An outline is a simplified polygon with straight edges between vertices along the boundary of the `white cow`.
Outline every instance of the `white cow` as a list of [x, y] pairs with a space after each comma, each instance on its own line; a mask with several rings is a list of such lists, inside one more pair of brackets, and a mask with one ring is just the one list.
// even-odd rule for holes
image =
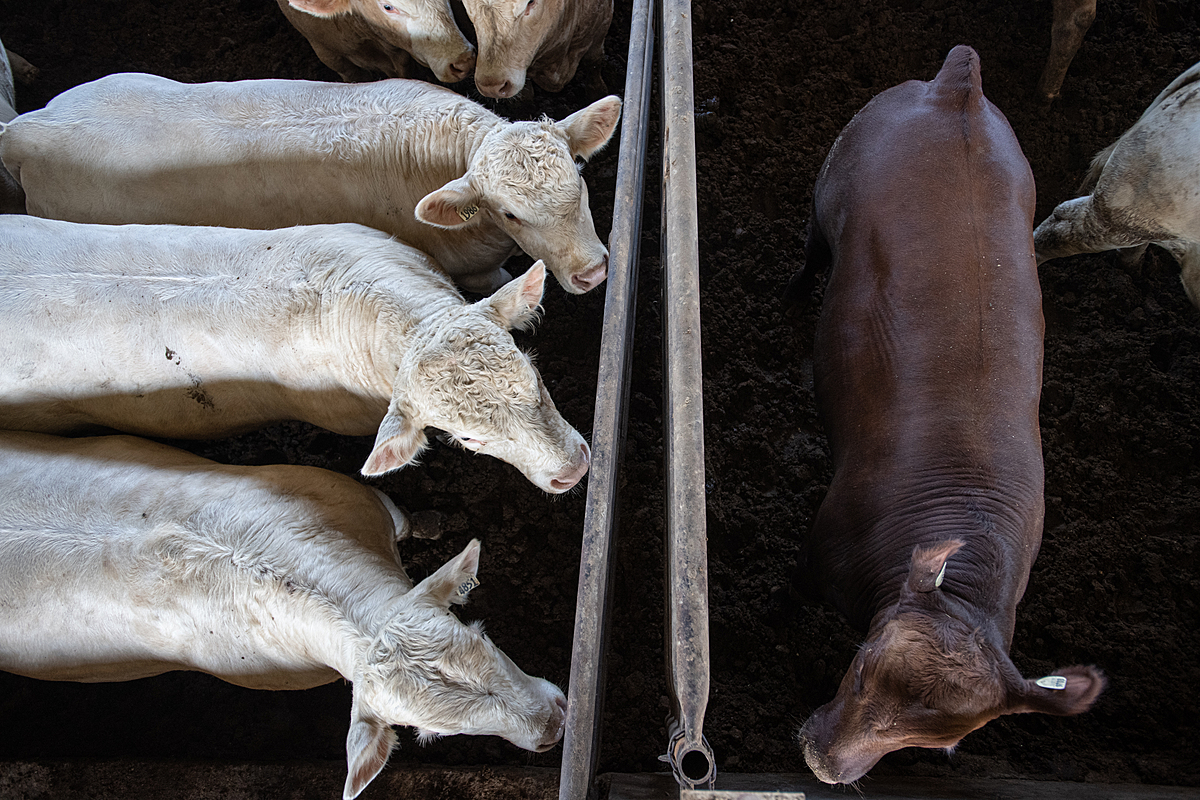
[[[13, 68], [10, 61], [10, 55], [14, 58], [20, 58], [14, 54], [9, 54], [0, 43], [0, 123], [7, 123], [17, 116]], [[23, 213], [25, 209], [24, 194], [20, 186], [7, 171], [0, 169], [0, 213]]]
[[607, 275], [608, 252], [596, 235], [584, 182], [574, 158], [587, 158], [609, 141], [620, 114], [621, 100], [611, 95], [560, 121], [509, 122], [450, 90], [420, 81], [389, 80], [363, 84], [268, 80], [186, 85], [149, 74], [111, 75], [59, 94], [43, 109], [18, 116], [0, 134], [0, 158], [26, 191], [29, 214], [94, 223], [165, 223], [260, 228], [334, 222], [357, 222], [388, 232], [431, 255], [462, 288], [487, 293], [506, 281], [501, 264], [519, 249], [544, 262], [567, 291], [580, 294], [598, 285]]
[[1200, 309], [1200, 106], [1200, 62], [1188, 69], [1163, 90], [1133, 126], [1094, 159], [1084, 184], [1092, 193], [1060, 204], [1033, 232], [1038, 263], [1065, 256], [1134, 247], [1132, 258], [1140, 256], [1147, 244], [1157, 244], [1172, 254], [1181, 266], [1181, 278], [1189, 298]]
[[524, 673], [474, 625], [465, 625], [447, 610], [477, 584], [479, 541], [472, 541], [462, 553], [414, 587], [398, 558], [395, 541], [408, 530], [404, 517], [384, 494], [331, 471], [302, 466], [228, 467], [170, 447], [127, 436], [69, 439], [22, 432], [1, 432], [0, 447], [0, 669], [38, 679], [98, 682], [133, 680], [175, 670], [197, 670], [252, 689], [305, 689], [343, 678], [354, 684], [344, 798], [354, 798], [380, 772], [397, 740], [391, 725], [414, 726], [422, 738], [457, 734], [498, 735], [527, 750], [544, 751], [561, 739], [567, 701], [557, 686]]
[[319, 59], [348, 82], [373, 80], [378, 72], [388, 77], [407, 77], [409, 61], [413, 59], [432, 70], [440, 82], [453, 83], [463, 80], [475, 66], [475, 50], [458, 29], [448, 0], [276, 0], [286, 18], [309, 42]]
[[604, 39], [610, 25], [613, 11], [613, 0], [463, 0], [465, 9], [474, 26], [479, 46], [475, 78], [476, 86], [483, 95], [498, 98], [512, 97], [522, 90], [528, 77], [545, 91], [559, 92], [574, 76], [581, 62], [598, 67], [603, 55]]
[[374, 476], [406, 465], [427, 445], [425, 426], [443, 429], [465, 448], [510, 462], [544, 491], [558, 493], [573, 487], [588, 470], [589, 450], [581, 435], [560, 416], [530, 358], [517, 348], [508, 329], [531, 325], [542, 295], [544, 270], [539, 263], [488, 298], [469, 305], [428, 257], [379, 231], [347, 223], [265, 231], [184, 226], [94, 225], [5, 214], [0, 221], [0, 428], [70, 434], [102, 426], [140, 435], [201, 438], [237, 433], [281, 420], [303, 420], [341, 434], [377, 436], [362, 472]]

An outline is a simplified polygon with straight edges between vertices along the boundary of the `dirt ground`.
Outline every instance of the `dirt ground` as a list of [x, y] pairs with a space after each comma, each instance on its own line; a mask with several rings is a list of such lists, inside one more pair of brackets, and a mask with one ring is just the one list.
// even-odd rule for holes
[[[1055, 105], [1041, 105], [1033, 90], [1049, 45], [1050, 0], [698, 0], [693, 8], [697, 124], [713, 679], [705, 731], [723, 772], [797, 772], [805, 768], [792, 736], [808, 713], [831, 698], [860, 638], [833, 609], [804, 601], [789, 579], [795, 556], [831, 477], [828, 450], [813, 404], [810, 354], [817, 304], [795, 318], [783, 313], [781, 291], [800, 264], [812, 182], [837, 132], [874, 94], [910, 78], [931, 79], [951, 46], [969, 43], [982, 57], [984, 93], [1009, 117], [1038, 181], [1038, 220], [1073, 193], [1092, 155], [1119, 135], [1173, 77], [1200, 58], [1200, 5], [1190, 0], [1100, 0], [1099, 12]], [[1092, 711], [1076, 719], [1028, 715], [1001, 719], [968, 736], [954, 753], [909, 749], [887, 756], [872, 773], [1200, 785], [1200, 314], [1185, 298], [1174, 261], [1153, 249], [1140, 266], [1125, 269], [1112, 254], [1053, 261], [1041, 267], [1047, 328], [1042, 415], [1047, 511], [1044, 542], [1018, 616], [1012, 656], [1025, 675], [1043, 675], [1059, 665], [1095, 663], [1111, 683]], [[122, 685], [51, 684], [0, 674], [0, 760], [51, 758], [342, 759], [349, 710], [349, 687], [340, 683], [304, 692], [252, 692], [195, 674], [173, 674]], [[492, 637], [524, 670], [567, 685], [585, 494], [547, 497], [506, 464], [436, 444], [422, 464], [373, 482], [403, 506], [440, 515], [442, 539], [409, 541], [401, 549], [414, 579], [430, 573], [476, 535], [485, 543], [480, 586], [461, 615], [486, 621]], [[36, 85], [18, 88], [20, 110], [36, 109], [70, 86], [116, 71], [147, 71], [190, 82], [271, 77], [335, 80], [269, 0], [1, 0], [0, 38], [43, 70]], [[600, 770], [661, 772], [667, 705], [663, 664], [661, 374], [658, 208], [652, 196], [645, 210], [638, 316]], [[603, 293], [572, 297], [549, 285], [543, 324], [520, 340], [535, 352], [561, 413], [586, 434], [591, 424]], [[290, 423], [236, 439], [178, 444], [224, 462], [302, 462], [354, 474], [372, 443]], [[452, 737], [422, 747], [404, 733], [391, 765], [558, 766], [561, 749], [534, 756], [493, 738]], [[565, 115], [592, 100], [578, 80], [564, 91], [491, 106], [510, 118]], [[607, 238], [616, 168], [615, 145], [584, 169], [601, 238]], [[612, 91], [623, 90], [629, 4], [618, 0], [602, 75]], [[657, 160], [650, 161], [649, 192], [657, 192]]]

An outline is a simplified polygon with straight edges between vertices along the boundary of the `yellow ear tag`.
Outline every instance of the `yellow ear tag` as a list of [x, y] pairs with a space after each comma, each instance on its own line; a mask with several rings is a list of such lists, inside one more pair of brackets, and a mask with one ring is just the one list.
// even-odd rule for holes
[[468, 206], [458, 209], [458, 214], [464, 222], [468, 221], [476, 215], [479, 209], [478, 206], [471, 205], [473, 206]]

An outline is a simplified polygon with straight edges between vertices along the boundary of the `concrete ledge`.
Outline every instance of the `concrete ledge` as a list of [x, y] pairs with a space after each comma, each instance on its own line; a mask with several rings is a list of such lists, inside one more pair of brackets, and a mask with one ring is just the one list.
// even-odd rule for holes
[[[112, 760], [0, 761], [0, 800], [229, 800], [341, 800], [347, 767], [342, 761], [247, 763]], [[559, 769], [546, 768], [482, 767], [439, 769], [398, 765], [387, 766], [359, 797], [363, 800], [556, 800], [558, 793]]]
[[[912, 778], [864, 779], [854, 787], [825, 785], [809, 775], [797, 774], [717, 774], [717, 790], [764, 792], [803, 792], [807, 800], [1183, 800], [1200, 800], [1200, 788], [1130, 784], [1104, 784], [992, 779], [974, 779], [958, 780]], [[670, 773], [658, 774], [612, 774], [603, 776], [607, 784], [600, 796], [606, 800], [677, 800], [680, 790]]]
[[[346, 765], [340, 761], [272, 762], [266, 763], [123, 760], [30, 760], [0, 762], [0, 800], [278, 800], [341, 800]], [[1200, 788], [1125, 784], [1074, 783], [992, 779], [955, 780], [911, 778], [866, 779], [856, 787], [830, 787], [805, 774], [718, 774], [717, 790], [804, 793], [807, 800], [1137, 800], [1200, 800]], [[435, 768], [389, 765], [362, 794], [360, 800], [558, 800], [559, 770], [554, 768], [490, 767]], [[607, 773], [599, 777], [596, 800], [679, 800], [679, 788], [669, 773], [651, 774]]]

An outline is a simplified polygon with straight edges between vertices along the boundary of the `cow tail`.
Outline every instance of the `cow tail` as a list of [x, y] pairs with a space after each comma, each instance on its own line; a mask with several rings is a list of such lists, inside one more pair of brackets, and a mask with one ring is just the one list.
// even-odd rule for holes
[[971, 47], [964, 45], [957, 45], [949, 52], [934, 81], [939, 90], [948, 94], [962, 95], [967, 104], [982, 102], [983, 94], [979, 55]]
[[396, 542], [409, 538], [412, 534], [412, 526], [409, 516], [393, 502], [389, 496], [375, 487], [367, 487], [373, 490], [392, 519], [393, 525], [393, 537]]
[[1092, 160], [1087, 172], [1076, 193], [1081, 196], [1089, 194], [1093, 191], [1104, 168], [1120, 140], [1118, 139], [1096, 154]]

